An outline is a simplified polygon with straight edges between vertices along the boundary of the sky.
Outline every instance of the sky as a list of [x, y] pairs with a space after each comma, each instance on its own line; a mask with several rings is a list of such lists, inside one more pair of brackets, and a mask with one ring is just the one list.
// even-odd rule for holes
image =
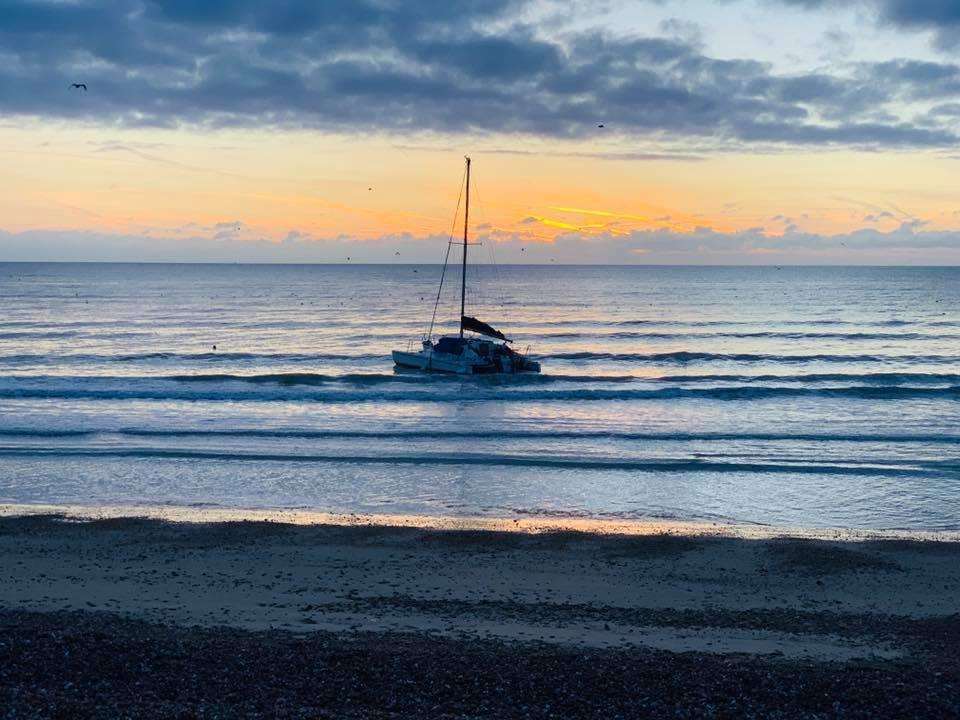
[[510, 0], [204, 0], [0, 0], [0, 261], [438, 262], [453, 228], [466, 154], [474, 158], [470, 232], [485, 246], [479, 258], [501, 262], [688, 264], [960, 264], [960, 4], [955, 0]]

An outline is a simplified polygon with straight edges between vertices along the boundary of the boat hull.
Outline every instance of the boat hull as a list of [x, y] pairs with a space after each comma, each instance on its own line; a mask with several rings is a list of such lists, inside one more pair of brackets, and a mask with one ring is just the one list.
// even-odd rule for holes
[[480, 363], [472, 362], [459, 356], [453, 356], [442, 353], [426, 351], [417, 353], [394, 350], [392, 355], [395, 365], [400, 368], [460, 375], [514, 374], [527, 373], [540, 373], [540, 364], [532, 361], [526, 361], [528, 367], [524, 369], [512, 369], [504, 370], [493, 363]]
[[392, 351], [393, 359], [396, 366], [404, 368], [461, 375], [489, 374], [494, 372], [495, 368], [474, 365], [455, 357], [445, 357], [439, 353], [412, 353], [400, 351]]

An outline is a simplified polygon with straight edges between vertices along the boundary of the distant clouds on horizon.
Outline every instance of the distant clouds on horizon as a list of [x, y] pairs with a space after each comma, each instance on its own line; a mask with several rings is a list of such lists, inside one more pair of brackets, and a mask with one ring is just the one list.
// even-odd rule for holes
[[[712, 265], [792, 264], [957, 265], [958, 236], [953, 232], [924, 232], [906, 224], [888, 233], [870, 229], [832, 236], [795, 232], [772, 236], [758, 230], [724, 233], [702, 228], [683, 233], [662, 230], [638, 231], [621, 236], [603, 235], [586, 239], [574, 233], [562, 234], [549, 244], [530, 243], [520, 238], [499, 238], [495, 259], [499, 264], [699, 264]], [[188, 236], [131, 235], [73, 231], [33, 231], [13, 233], [0, 232], [0, 262], [54, 259], [61, 261], [126, 262], [156, 262], [341, 263], [390, 263], [441, 263], [448, 238], [440, 235], [422, 237], [400, 234], [360, 241], [344, 237], [318, 238], [292, 231], [281, 243], [265, 238], [231, 236], [217, 229], [199, 229]], [[473, 261], [483, 263], [491, 261], [490, 254], [477, 250]], [[482, 233], [476, 239], [489, 242], [492, 238]], [[584, 243], [589, 244], [589, 254], [584, 254]]]

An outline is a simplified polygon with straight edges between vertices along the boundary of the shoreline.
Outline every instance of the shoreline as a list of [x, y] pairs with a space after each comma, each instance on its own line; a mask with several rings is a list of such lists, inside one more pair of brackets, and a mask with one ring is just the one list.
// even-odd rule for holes
[[251, 508], [195, 507], [156, 505], [97, 505], [42, 503], [29, 504], [0, 503], [0, 518], [45, 515], [55, 515], [74, 521], [139, 518], [178, 523], [214, 523], [237, 522], [273, 523], [301, 526], [337, 526], [415, 528], [427, 530], [508, 532], [531, 534], [557, 532], [578, 532], [592, 535], [639, 536], [664, 535], [762, 540], [782, 538], [859, 542], [878, 540], [903, 540], [925, 542], [960, 543], [960, 530], [921, 530], [775, 526], [750, 523], [650, 518], [638, 519], [620, 519], [533, 515], [515, 517], [422, 515], [418, 514], [342, 513], [290, 508]]
[[202, 522], [121, 514], [52, 514], [52, 506], [32, 506], [33, 514], [0, 509], [0, 702], [21, 717], [273, 717], [282, 703], [285, 717], [589, 717], [822, 717], [960, 717], [960, 543], [875, 535], [855, 538], [739, 537], [710, 525], [685, 534], [658, 523], [591, 533], [550, 522], [474, 521], [436, 527], [417, 517], [394, 526], [358, 516], [289, 515], [267, 512], [238, 519], [204, 509]]

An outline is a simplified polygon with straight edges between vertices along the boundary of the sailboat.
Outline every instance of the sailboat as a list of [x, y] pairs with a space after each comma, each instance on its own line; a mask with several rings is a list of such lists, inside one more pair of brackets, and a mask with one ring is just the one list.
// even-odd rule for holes
[[[466, 314], [466, 278], [469, 223], [471, 158], [466, 157], [466, 197], [463, 232], [459, 335], [455, 336], [443, 336], [433, 342], [433, 320], [421, 343], [421, 350], [415, 351], [393, 350], [392, 355], [395, 365], [399, 368], [466, 375], [540, 373], [540, 364], [509, 346], [513, 342], [501, 332], [485, 322]], [[449, 257], [449, 245], [437, 295], [438, 306]], [[437, 314], [434, 307], [434, 321]]]

